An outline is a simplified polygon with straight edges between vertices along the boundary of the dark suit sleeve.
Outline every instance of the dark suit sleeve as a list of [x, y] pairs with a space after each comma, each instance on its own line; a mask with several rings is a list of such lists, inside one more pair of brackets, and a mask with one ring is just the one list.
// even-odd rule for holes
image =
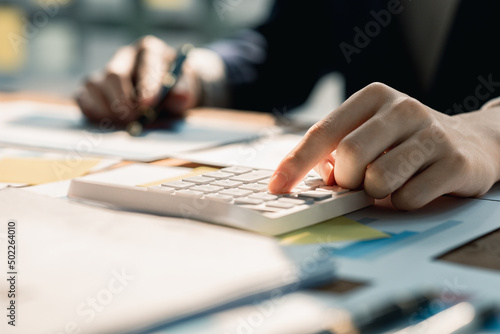
[[277, 0], [267, 22], [253, 30], [242, 31], [231, 38], [214, 43], [210, 47], [222, 57], [226, 67], [230, 101], [230, 106], [239, 109], [266, 111], [289, 109], [301, 104], [305, 101], [314, 85], [322, 75], [333, 70], [335, 62], [332, 45], [336, 45], [331, 27], [331, 2], [327, 1], [308, 2], [291, 0]]

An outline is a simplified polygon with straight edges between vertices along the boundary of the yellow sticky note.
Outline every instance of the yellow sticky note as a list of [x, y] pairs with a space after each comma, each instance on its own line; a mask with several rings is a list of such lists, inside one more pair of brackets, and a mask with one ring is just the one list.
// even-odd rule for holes
[[23, 12], [15, 7], [5, 6], [0, 6], [0, 71], [9, 71], [7, 72], [18, 70], [22, 65], [24, 60], [27, 41], [27, 37], [23, 33]]
[[150, 7], [154, 9], [177, 11], [181, 10], [187, 6], [190, 2], [191, 1], [183, 0], [144, 0], [146, 4]]
[[61, 160], [40, 158], [2, 158], [0, 161], [0, 182], [9, 183], [21, 183], [33, 185], [69, 179], [83, 175], [90, 171], [95, 166], [99, 163], [100, 159], [83, 159], [80, 161], [69, 162], [65, 160]]
[[196, 176], [215, 171], [219, 170], [218, 169], [209, 167], [196, 167], [198, 168], [193, 168], [191, 172], [176, 177], [164, 179], [148, 183], [140, 185], [136, 185], [142, 187], [146, 187], [158, 185], [165, 183], [179, 180], [190, 177]]
[[292, 244], [298, 245], [333, 242], [377, 239], [390, 237], [389, 235], [343, 216], [340, 216], [315, 225], [304, 228], [278, 236], [281, 244], [294, 245]]

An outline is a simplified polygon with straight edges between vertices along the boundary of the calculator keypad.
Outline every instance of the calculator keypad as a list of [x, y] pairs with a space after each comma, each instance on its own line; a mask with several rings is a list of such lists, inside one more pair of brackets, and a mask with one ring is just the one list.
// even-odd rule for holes
[[290, 209], [300, 206], [313, 204], [317, 201], [321, 201], [347, 192], [350, 190], [336, 186], [327, 186], [320, 177], [307, 177], [295, 187], [290, 194], [270, 194], [266, 189], [273, 172], [268, 170], [257, 170], [245, 167], [234, 166], [201, 175], [188, 177], [181, 180], [168, 182], [158, 186], [149, 187], [150, 190], [168, 194], [173, 194], [189, 198], [204, 199], [211, 201], [221, 201], [230, 203], [263, 212], [273, 212]]

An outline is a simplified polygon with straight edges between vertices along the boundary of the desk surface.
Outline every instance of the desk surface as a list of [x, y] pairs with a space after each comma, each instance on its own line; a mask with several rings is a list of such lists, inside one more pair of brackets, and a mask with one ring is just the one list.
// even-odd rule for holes
[[[442, 256], [442, 259], [453, 262], [500, 270], [500, 254], [494, 251], [499, 249], [500, 241], [500, 233], [496, 232], [483, 237], [461, 246], [456, 249]], [[234, 122], [239, 124], [243, 123], [249, 126], [262, 127], [275, 125], [277, 120], [271, 115], [257, 112], [225, 110], [225, 109], [200, 108], [189, 111], [188, 118], [196, 121], [203, 122], [206, 120], [215, 120], [229, 123]], [[0, 92], [0, 102], [7, 102], [26, 101], [37, 102], [61, 105], [74, 105], [74, 100], [33, 92], [26, 92], [6, 93]], [[184, 160], [178, 159], [164, 159], [150, 163], [155, 165], [168, 166], [199, 167], [199, 164]], [[115, 166], [117, 168], [133, 162], [125, 161]]]
[[[450, 272], [444, 272], [441, 281], [450, 275], [461, 277], [474, 268], [478, 267], [487, 269], [487, 271], [481, 271], [479, 276], [487, 280], [491, 276], [498, 278], [500, 274], [500, 255], [498, 251], [500, 243], [500, 234], [497, 229], [464, 244], [457, 245], [455, 249], [447, 252], [439, 257], [443, 263], [449, 263], [454, 265], [445, 268]], [[198, 109], [190, 112], [188, 117], [203, 122], [204, 119], [216, 119], [222, 122], [243, 122], [252, 126], [266, 126], [275, 124], [272, 116], [260, 113], [207, 109]], [[361, 288], [371, 284], [360, 284], [364, 279], [356, 280], [355, 271], [371, 265], [364, 262], [357, 268], [354, 260], [349, 263], [353, 280], [344, 279], [324, 289], [324, 290], [340, 294], [345, 298], [352, 290], [358, 296], [362, 296]], [[19, 101], [29, 100], [39, 102], [67, 105], [73, 104], [72, 100], [65, 100], [54, 97], [48, 97], [26, 92], [27, 93], [0, 94], [0, 102]], [[185, 160], [173, 159], [165, 159], [151, 163], [164, 166], [180, 166], [193, 167], [198, 165]], [[479, 217], [478, 225], [489, 219], [491, 224], [492, 217]], [[488, 201], [488, 207], [500, 206], [500, 202]], [[382, 217], [386, 217], [387, 213], [381, 209], [376, 212]], [[353, 216], [353, 220], [361, 217], [360, 221], [366, 218], [361, 215]], [[466, 277], [465, 281], [472, 282], [474, 278]], [[466, 200], [469, 204], [480, 200]], [[116, 167], [122, 166], [131, 162], [124, 162]], [[397, 286], [401, 284], [395, 280], [393, 284]], [[441, 216], [446, 216], [446, 212], [441, 212]], [[435, 262], [430, 267], [435, 268]], [[423, 265], [417, 262], [416, 266]]]

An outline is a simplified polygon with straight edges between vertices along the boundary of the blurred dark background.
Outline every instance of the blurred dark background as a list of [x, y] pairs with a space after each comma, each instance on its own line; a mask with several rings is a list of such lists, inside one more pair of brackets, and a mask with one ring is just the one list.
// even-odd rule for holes
[[16, 0], [10, 1], [0, 0], [0, 91], [6, 92], [17, 91], [33, 91], [68, 97], [72, 95], [84, 76], [103, 67], [119, 46], [131, 43], [144, 34], [154, 34], [174, 46], [186, 42], [190, 42], [198, 46], [242, 28], [251, 27], [262, 21], [268, 13], [272, 1], [268, 0]]

